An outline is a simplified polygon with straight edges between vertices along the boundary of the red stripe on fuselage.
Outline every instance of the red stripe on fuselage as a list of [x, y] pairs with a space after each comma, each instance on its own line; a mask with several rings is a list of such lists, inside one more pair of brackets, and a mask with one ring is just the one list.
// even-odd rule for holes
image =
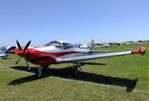
[[26, 51], [28, 52], [28, 56], [26, 57], [24, 57], [24, 58], [34, 64], [43, 66], [47, 66], [51, 64], [56, 64], [57, 63], [56, 60], [58, 58], [69, 54], [78, 53], [88, 53], [86, 52], [72, 51], [67, 51], [63, 52], [65, 51], [59, 52], [45, 52], [37, 50], [33, 48], [30, 48]]

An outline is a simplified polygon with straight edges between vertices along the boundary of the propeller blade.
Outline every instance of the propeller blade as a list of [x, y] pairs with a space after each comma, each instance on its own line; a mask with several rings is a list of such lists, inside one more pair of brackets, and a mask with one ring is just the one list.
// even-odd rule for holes
[[24, 52], [27, 50], [31, 42], [31, 39], [26, 45], [24, 49]]
[[[25, 52], [28, 48], [31, 43], [31, 39], [26, 45], [24, 49], [23, 50], [23, 57], [25, 57], [30, 54], [29, 53], [28, 51], [26, 55]], [[19, 42], [18, 43], [18, 39], [16, 42], [19, 49], [20, 50], [22, 50], [22, 48]], [[26, 59], [25, 59], [28, 69], [29, 71], [30, 69], [30, 67]], [[18, 60], [17, 59], [16, 63], [17, 65], [20, 60], [21, 58], [21, 55]]]
[[16, 63], [17, 65], [20, 60], [21, 58], [21, 55], [18, 60], [17, 59]]
[[28, 60], [25, 60], [28, 68], [29, 71], [30, 69], [30, 67], [27, 61]]
[[22, 51], [22, 48], [19, 42], [18, 41], [17, 39], [16, 41], [17, 45], [20, 51], [21, 49]]

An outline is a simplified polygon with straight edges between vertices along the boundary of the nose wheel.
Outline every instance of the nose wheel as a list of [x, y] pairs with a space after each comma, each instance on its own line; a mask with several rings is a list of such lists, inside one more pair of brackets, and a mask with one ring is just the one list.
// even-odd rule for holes
[[38, 70], [35, 75], [38, 79], [39, 78], [42, 76], [42, 67], [39, 67]]

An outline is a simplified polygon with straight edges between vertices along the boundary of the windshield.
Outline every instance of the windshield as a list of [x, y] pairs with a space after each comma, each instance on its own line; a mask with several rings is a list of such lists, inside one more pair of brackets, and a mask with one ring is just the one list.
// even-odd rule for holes
[[58, 48], [61, 48], [62, 49], [61, 43], [57, 41], [52, 41], [50, 42], [44, 46], [54, 46]]
[[73, 45], [69, 43], [63, 43], [63, 48], [66, 49], [73, 48]]

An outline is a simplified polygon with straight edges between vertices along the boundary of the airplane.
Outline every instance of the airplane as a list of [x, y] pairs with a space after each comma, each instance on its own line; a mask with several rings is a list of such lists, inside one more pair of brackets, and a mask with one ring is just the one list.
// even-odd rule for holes
[[86, 43], [82, 44], [79, 45], [79, 48], [88, 49], [92, 49], [92, 51], [95, 47], [94, 42], [94, 40], [91, 40], [90, 43]]
[[15, 46], [11, 46], [9, 47], [0, 47], [0, 58], [3, 59], [7, 58], [9, 54], [8, 51], [12, 50], [13, 48], [13, 50], [17, 48]]
[[91, 53], [91, 51], [94, 52], [112, 52], [109, 50], [102, 50], [104, 49], [100, 50], [95, 50], [95, 47], [94, 40], [91, 40], [90, 43], [78, 44], [75, 45], [75, 47], [83, 49], [89, 49], [90, 51]]
[[31, 41], [29, 41], [26, 45], [24, 49], [23, 49], [18, 41], [16, 41], [18, 49], [10, 50], [9, 53], [13, 53], [18, 55], [20, 56], [18, 60], [16, 62], [17, 65], [20, 60], [22, 56], [25, 60], [28, 68], [29, 68], [29, 66], [28, 62], [33, 63], [31, 64], [39, 65], [38, 72], [37, 70], [36, 75], [39, 79], [41, 77], [44, 71], [43, 70], [43, 69], [47, 69], [51, 64], [70, 63], [72, 63], [74, 68], [73, 69], [75, 74], [77, 74], [80, 69], [80, 65], [79, 63], [80, 61], [96, 59], [104, 58], [109, 57], [120, 56], [124, 55], [139, 54], [143, 55], [145, 52], [145, 48], [143, 47], [139, 48], [141, 49], [135, 50], [126, 51], [118, 52], [97, 54], [89, 54], [93, 52], [93, 50], [87, 49], [82, 49], [75, 47], [70, 43], [65, 41], [52, 41], [45, 45], [46, 46], [35, 48], [29, 48], [29, 46], [31, 43]]

